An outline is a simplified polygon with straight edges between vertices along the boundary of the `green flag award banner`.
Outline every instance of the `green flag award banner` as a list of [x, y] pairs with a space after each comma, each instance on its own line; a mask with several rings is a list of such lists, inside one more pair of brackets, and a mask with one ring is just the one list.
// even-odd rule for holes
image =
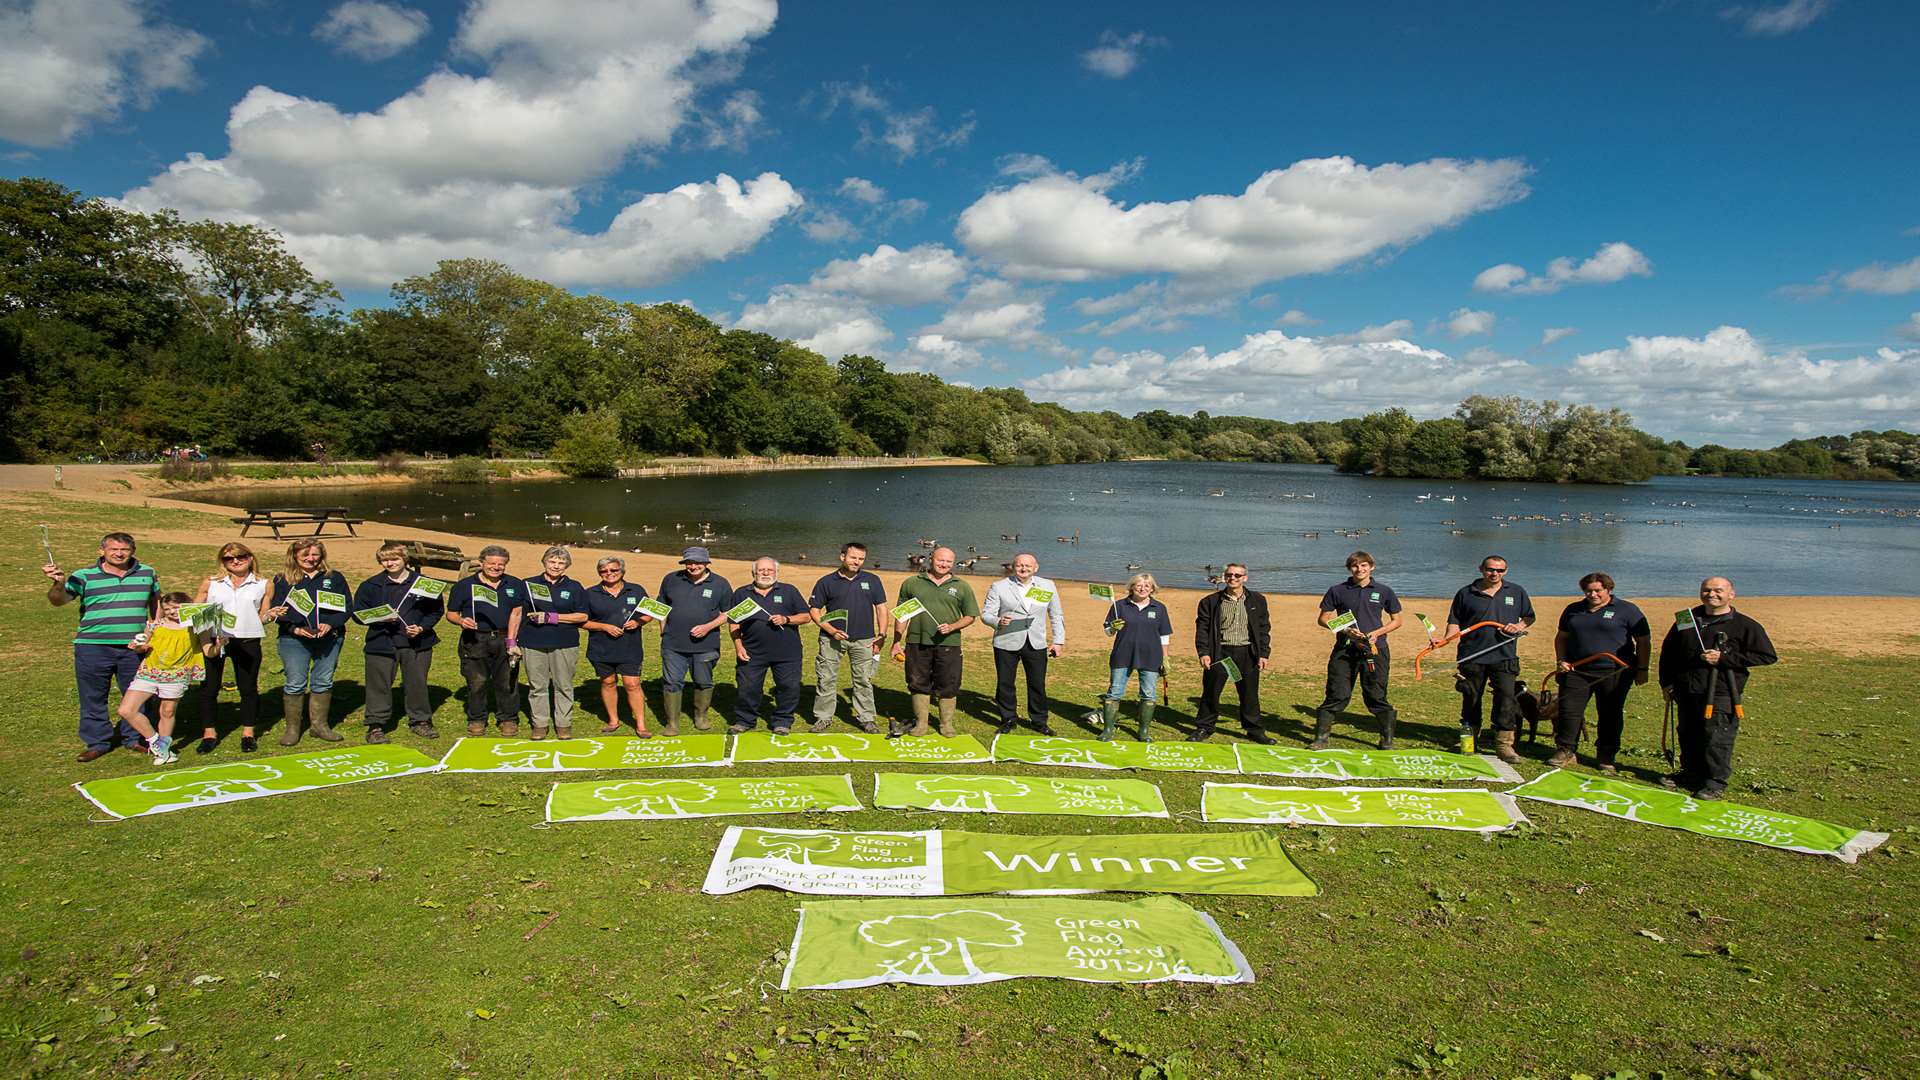
[[1785, 850], [1830, 856], [1850, 864], [1888, 839], [1888, 834], [1856, 830], [1817, 820], [1715, 800], [1699, 801], [1686, 793], [1599, 776], [1591, 776], [1555, 769], [1509, 792], [1514, 796], [1587, 809], [1611, 816], [1709, 836], [1734, 839]]
[[1240, 767], [1232, 746], [1181, 742], [1142, 742], [1124, 741], [1101, 742], [1096, 740], [1018, 734], [997, 735], [992, 744], [993, 760], [1034, 764], [1110, 770], [1125, 769], [1227, 773], [1239, 773]]
[[803, 903], [780, 989], [846, 989], [891, 982], [936, 985], [983, 983], [1023, 977], [1050, 977], [1092, 982], [1157, 982], [1252, 983], [1255, 976], [1240, 951], [1209, 916], [1169, 897], [1148, 897], [1129, 902], [1076, 899], [999, 897], [919, 902], [910, 913], [901, 913], [897, 901], [846, 900]]
[[1434, 789], [1369, 787], [1279, 787], [1208, 782], [1202, 792], [1203, 821], [1373, 827], [1412, 827], [1484, 832], [1504, 831], [1527, 821], [1512, 796], [1476, 788]]
[[711, 777], [700, 779], [661, 778], [555, 783], [547, 801], [546, 818], [548, 822], [685, 818], [751, 814], [858, 811], [864, 809], [853, 792], [850, 775], [819, 775], [763, 778]]
[[435, 771], [441, 766], [414, 749], [387, 744], [278, 756], [77, 783], [73, 786], [97, 807], [116, 818], [127, 818], [216, 804]]
[[732, 760], [736, 763], [767, 762], [872, 762], [945, 764], [987, 762], [993, 760], [988, 751], [974, 736], [963, 734], [948, 738], [935, 735], [891, 737], [850, 733], [774, 735], [765, 731], [751, 731], [735, 737]]
[[1431, 749], [1385, 750], [1314, 750], [1298, 747], [1233, 744], [1241, 773], [1335, 780], [1363, 779], [1445, 781], [1469, 781], [1519, 783], [1522, 777], [1512, 767], [1489, 755], [1466, 755]]
[[723, 837], [702, 888], [709, 894], [727, 894], [762, 885], [802, 893], [881, 896], [924, 896], [1011, 893], [1048, 894], [1105, 891], [1316, 896], [1318, 887], [1294, 865], [1272, 835], [1262, 832], [1171, 834], [1107, 834], [1038, 836], [938, 831], [900, 832], [842, 832], [730, 826]]
[[440, 763], [447, 772], [542, 772], [557, 771], [729, 765], [724, 734], [693, 734], [674, 738], [607, 737], [534, 740], [515, 738], [465, 737], [455, 740]]
[[890, 809], [923, 809], [939, 811], [1120, 817], [1170, 817], [1160, 788], [1144, 780], [1099, 778], [1027, 777], [969, 774], [955, 775], [881, 772], [875, 776], [875, 806]]

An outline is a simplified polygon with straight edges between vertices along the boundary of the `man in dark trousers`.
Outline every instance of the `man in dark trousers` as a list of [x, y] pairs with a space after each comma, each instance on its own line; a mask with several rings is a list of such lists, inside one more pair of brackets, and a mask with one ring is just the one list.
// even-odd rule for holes
[[1327, 748], [1335, 719], [1350, 701], [1357, 678], [1365, 705], [1380, 723], [1379, 749], [1392, 749], [1397, 717], [1387, 697], [1390, 654], [1386, 637], [1401, 625], [1401, 604], [1391, 588], [1373, 579], [1375, 560], [1366, 551], [1355, 551], [1345, 560], [1349, 578], [1328, 589], [1320, 604], [1319, 625], [1331, 628], [1337, 619], [1346, 623], [1336, 634], [1327, 664], [1326, 695], [1317, 712], [1315, 737], [1309, 748], [1318, 750]]
[[[1188, 741], [1203, 741], [1214, 733], [1222, 690], [1232, 680], [1238, 697], [1240, 716], [1250, 740], [1261, 745], [1274, 742], [1262, 725], [1259, 698], [1259, 675], [1270, 666], [1270, 622], [1265, 597], [1247, 587], [1248, 571], [1244, 564], [1230, 563], [1224, 568], [1222, 588], [1201, 598], [1195, 618], [1196, 649], [1203, 672], [1203, 696], [1194, 731], [1188, 737]], [[1222, 661], [1231, 661], [1233, 676]]]
[[1520, 760], [1514, 748], [1519, 716], [1516, 683], [1520, 668], [1516, 641], [1537, 618], [1526, 590], [1506, 579], [1508, 563], [1503, 556], [1489, 555], [1480, 562], [1481, 578], [1457, 591], [1449, 610], [1447, 636], [1479, 624], [1495, 623], [1461, 635], [1457, 652], [1459, 663], [1456, 687], [1462, 694], [1460, 751], [1471, 754], [1477, 746], [1482, 715], [1481, 702], [1489, 685], [1493, 691], [1491, 714], [1496, 756], [1511, 764]]
[[[803, 595], [793, 585], [778, 581], [779, 563], [768, 555], [756, 559], [752, 568], [753, 581], [731, 593], [728, 613], [737, 661], [735, 718], [727, 732], [737, 735], [752, 730], [758, 722], [766, 676], [772, 672], [775, 703], [769, 726], [775, 735], [789, 734], [800, 697], [803, 646], [799, 626], [815, 621]], [[734, 610], [750, 601], [753, 607], [745, 612]]]
[[1680, 613], [1662, 642], [1658, 676], [1662, 691], [1677, 703], [1680, 770], [1661, 781], [1666, 786], [1694, 791], [1696, 798], [1712, 800], [1723, 796], [1731, 776], [1732, 757], [1742, 711], [1741, 702], [1750, 669], [1774, 663], [1778, 658], [1769, 637], [1758, 622], [1732, 608], [1735, 590], [1729, 578], [1715, 576], [1701, 582], [1701, 604]]

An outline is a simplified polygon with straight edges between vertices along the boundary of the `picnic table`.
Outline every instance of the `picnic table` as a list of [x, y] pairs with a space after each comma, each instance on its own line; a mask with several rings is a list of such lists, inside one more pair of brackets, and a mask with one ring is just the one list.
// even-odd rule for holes
[[357, 536], [356, 526], [363, 523], [366, 519], [351, 517], [346, 507], [268, 507], [248, 510], [245, 516], [231, 519], [241, 526], [241, 536], [245, 537], [252, 527], [269, 528], [275, 540], [283, 539], [282, 530], [289, 527], [312, 525], [314, 530], [309, 535], [317, 537], [330, 525], [337, 524], [345, 527], [350, 536]]

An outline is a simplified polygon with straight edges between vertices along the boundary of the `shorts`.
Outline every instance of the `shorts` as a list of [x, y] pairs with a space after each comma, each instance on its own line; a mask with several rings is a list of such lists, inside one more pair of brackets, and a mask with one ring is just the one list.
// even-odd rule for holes
[[641, 673], [641, 661], [623, 661], [609, 662], [597, 660], [590, 660], [595, 676], [602, 679], [615, 675], [630, 677], [639, 677]]
[[907, 642], [904, 651], [905, 673], [909, 691], [916, 694], [928, 694], [940, 698], [952, 698], [957, 696], [962, 680], [962, 654], [960, 646], [919, 645]]
[[127, 687], [127, 693], [140, 692], [150, 694], [162, 700], [182, 700], [190, 684], [184, 683], [159, 683], [143, 678], [135, 678]]

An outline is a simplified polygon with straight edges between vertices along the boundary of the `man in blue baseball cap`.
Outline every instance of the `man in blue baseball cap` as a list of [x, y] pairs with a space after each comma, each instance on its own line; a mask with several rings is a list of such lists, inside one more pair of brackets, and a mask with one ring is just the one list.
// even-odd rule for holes
[[713, 694], [713, 668], [719, 656], [721, 636], [714, 632], [727, 622], [725, 613], [734, 588], [723, 578], [710, 572], [711, 556], [707, 548], [695, 545], [684, 550], [680, 569], [665, 576], [655, 596], [672, 609], [662, 626], [661, 649], [663, 671], [662, 734], [669, 736], [677, 735], [684, 685], [690, 680], [693, 686], [693, 719], [696, 729], [707, 730], [711, 723], [708, 712]]

